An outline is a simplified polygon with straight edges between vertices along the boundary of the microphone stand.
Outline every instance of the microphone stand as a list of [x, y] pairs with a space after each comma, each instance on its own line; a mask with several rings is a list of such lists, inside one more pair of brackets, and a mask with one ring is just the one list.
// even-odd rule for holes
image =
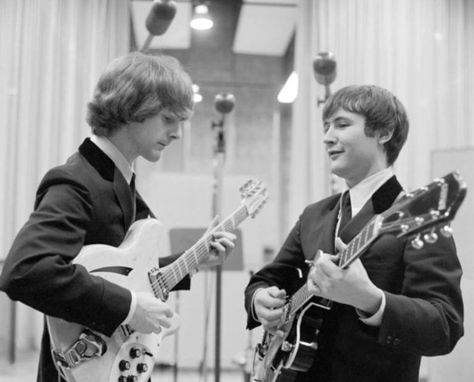
[[[223, 186], [223, 173], [225, 161], [225, 144], [224, 121], [224, 114], [222, 114], [221, 120], [216, 122], [212, 121], [212, 128], [215, 133], [214, 160], [213, 164], [214, 170], [214, 181], [213, 188], [212, 209], [213, 217], [217, 215], [221, 218], [222, 214]], [[220, 264], [215, 267], [216, 283], [216, 291], [215, 332], [215, 361], [214, 370], [215, 382], [220, 382], [220, 371], [221, 367], [220, 363], [221, 345], [221, 324], [222, 274], [222, 265]]]

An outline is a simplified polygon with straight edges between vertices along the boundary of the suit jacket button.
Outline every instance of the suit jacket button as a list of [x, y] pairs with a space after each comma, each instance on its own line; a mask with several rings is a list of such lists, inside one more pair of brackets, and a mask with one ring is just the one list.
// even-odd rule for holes
[[386, 339], [386, 344], [392, 344], [393, 338], [391, 336], [387, 336]]
[[393, 341], [393, 344], [395, 347], [400, 345], [400, 340], [399, 338], [395, 338]]

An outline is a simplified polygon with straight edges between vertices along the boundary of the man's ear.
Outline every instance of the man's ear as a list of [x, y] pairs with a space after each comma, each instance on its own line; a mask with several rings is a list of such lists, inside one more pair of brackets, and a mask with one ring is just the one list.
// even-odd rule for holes
[[393, 135], [393, 130], [385, 129], [381, 129], [377, 131], [378, 139], [379, 143], [383, 145], [391, 139]]

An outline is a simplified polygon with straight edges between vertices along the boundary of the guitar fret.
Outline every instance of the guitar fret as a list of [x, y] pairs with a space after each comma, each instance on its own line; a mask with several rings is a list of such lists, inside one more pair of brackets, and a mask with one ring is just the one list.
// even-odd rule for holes
[[352, 241], [348, 247], [349, 259], [352, 258], [352, 257], [354, 253], [354, 242]]
[[371, 238], [373, 234], [375, 223], [373, 222], [368, 226], [368, 230], [367, 228], [369, 238]]
[[357, 252], [360, 248], [361, 236], [359, 235], [358, 234], [355, 238], [354, 243], [355, 251]]
[[179, 274], [180, 278], [182, 278], [186, 275], [186, 271], [187, 267], [186, 268], [186, 263], [183, 261], [178, 264], [178, 270], [180, 271]]
[[365, 243], [367, 241], [368, 235], [368, 231], [367, 229], [363, 229], [361, 233], [361, 238], [362, 243]]
[[172, 271], [172, 275], [176, 283], [177, 283], [179, 279], [179, 275], [177, 275], [176, 271], [176, 267], [172, 267], [171, 269]]
[[224, 222], [224, 230], [227, 232], [232, 231], [234, 227], [233, 226], [232, 222], [229, 220], [228, 220]]
[[194, 256], [192, 259], [194, 260], [193, 266], [195, 267], [199, 264], [199, 260], [198, 255], [194, 249], [191, 249], [191, 254], [195, 255]]

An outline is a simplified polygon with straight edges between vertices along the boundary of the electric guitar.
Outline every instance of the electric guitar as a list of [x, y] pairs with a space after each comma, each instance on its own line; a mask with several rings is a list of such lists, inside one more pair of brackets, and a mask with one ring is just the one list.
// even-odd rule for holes
[[[385, 233], [395, 234], [399, 237], [414, 235], [410, 245], [417, 249], [421, 249], [426, 241], [429, 245], [437, 241], [436, 226], [442, 223], [448, 223], [453, 219], [467, 192], [467, 187], [458, 172], [452, 172], [441, 178], [435, 180], [428, 185], [406, 195], [383, 213], [374, 216], [361, 232], [354, 237], [340, 254], [338, 266], [344, 269], [348, 267], [365, 252], [374, 240]], [[305, 314], [311, 308], [330, 310], [332, 302], [323, 298], [319, 298], [310, 293], [305, 283], [297, 292], [293, 294], [284, 308], [284, 321], [277, 329], [275, 333], [265, 331], [261, 342], [255, 349], [252, 382], [288, 382], [293, 381], [298, 372], [307, 372], [312, 365], [318, 346], [317, 342], [318, 330], [322, 323], [322, 317], [316, 319], [312, 317], [311, 325], [307, 325]], [[448, 237], [452, 235], [451, 227], [447, 224], [439, 229], [442, 235]]]
[[[219, 231], [231, 232], [249, 216], [254, 217], [269, 197], [267, 191], [260, 181], [250, 180], [240, 188], [243, 199], [240, 207], [210, 232], [206, 234], [196, 243], [171, 264], [159, 269], [157, 249], [160, 241], [162, 226], [157, 219], [145, 219], [137, 221], [131, 226], [122, 244], [118, 247], [97, 244], [84, 246], [73, 262], [84, 266], [91, 274], [96, 275], [136, 292], [152, 292], [156, 298], [166, 301], [173, 287], [207, 258], [214, 232]], [[176, 314], [173, 327], [162, 331], [158, 334], [145, 334], [134, 331], [127, 325], [120, 326], [110, 337], [94, 332], [79, 324], [48, 316], [47, 321], [50, 335], [53, 359], [60, 374], [69, 382], [143, 382], [148, 381], [158, 356], [158, 351], [163, 337], [176, 331], [178, 324]]]

